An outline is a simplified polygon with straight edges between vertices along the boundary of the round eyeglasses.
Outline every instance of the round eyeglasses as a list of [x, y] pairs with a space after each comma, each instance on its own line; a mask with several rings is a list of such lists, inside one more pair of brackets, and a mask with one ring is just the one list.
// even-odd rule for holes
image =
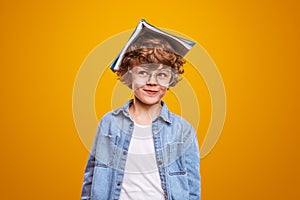
[[154, 80], [157, 84], [164, 86], [169, 86], [174, 82], [175, 74], [170, 67], [158, 68], [153, 69], [146, 66], [138, 66], [128, 71], [132, 74], [133, 81], [134, 81], [141, 84], [152, 84]]

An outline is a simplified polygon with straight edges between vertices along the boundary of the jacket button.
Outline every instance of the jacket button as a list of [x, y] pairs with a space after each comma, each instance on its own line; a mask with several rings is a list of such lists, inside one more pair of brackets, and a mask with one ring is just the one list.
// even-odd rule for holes
[[158, 162], [159, 165], [162, 165], [162, 161], [160, 159]]
[[122, 185], [120, 184], [122, 183], [118, 181], [116, 184], [118, 186]]
[[127, 155], [127, 152], [125, 151], [123, 151], [123, 155]]

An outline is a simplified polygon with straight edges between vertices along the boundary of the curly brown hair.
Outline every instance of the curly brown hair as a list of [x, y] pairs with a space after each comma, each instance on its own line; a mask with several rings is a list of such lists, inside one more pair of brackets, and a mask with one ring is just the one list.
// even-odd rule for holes
[[[174, 49], [172, 48], [171, 43], [167, 38], [161, 38], [151, 33], [145, 33], [139, 38], [135, 41], [133, 43], [127, 50], [120, 64], [119, 69], [116, 73], [121, 80], [123, 75], [128, 71], [134, 67], [143, 64], [155, 63], [156, 64], [161, 64], [169, 66], [176, 71], [176, 77], [173, 84], [170, 86], [174, 86], [180, 79], [178, 75], [184, 74], [183, 64], [184, 66], [185, 61], [182, 56], [178, 55], [179, 54], [173, 53]], [[125, 81], [128, 83], [129, 80]]]

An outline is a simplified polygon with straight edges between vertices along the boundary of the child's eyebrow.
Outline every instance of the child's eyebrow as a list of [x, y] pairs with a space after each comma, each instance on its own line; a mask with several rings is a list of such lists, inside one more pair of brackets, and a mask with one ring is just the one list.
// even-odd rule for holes
[[150, 68], [146, 65], [142, 65], [138, 66], [138, 67], [146, 69], [148, 69]]
[[160, 69], [160, 71], [163, 71], [172, 72], [172, 70], [167, 68], [162, 68], [164, 69]]

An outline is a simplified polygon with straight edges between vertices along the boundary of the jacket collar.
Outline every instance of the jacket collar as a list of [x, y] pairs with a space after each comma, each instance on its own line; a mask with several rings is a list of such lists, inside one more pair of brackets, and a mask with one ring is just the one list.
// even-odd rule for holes
[[[170, 112], [168, 108], [167, 107], [166, 103], [163, 100], [162, 102], [161, 100], [162, 108], [159, 115], [158, 114], [158, 118], [160, 118], [166, 122], [168, 123], [172, 123], [172, 122], [170, 118]], [[126, 117], [131, 118], [130, 116], [129, 109], [130, 105], [133, 103], [133, 99], [132, 99], [128, 101], [122, 107], [113, 111], [113, 115], [119, 115], [121, 113], [125, 115]]]

